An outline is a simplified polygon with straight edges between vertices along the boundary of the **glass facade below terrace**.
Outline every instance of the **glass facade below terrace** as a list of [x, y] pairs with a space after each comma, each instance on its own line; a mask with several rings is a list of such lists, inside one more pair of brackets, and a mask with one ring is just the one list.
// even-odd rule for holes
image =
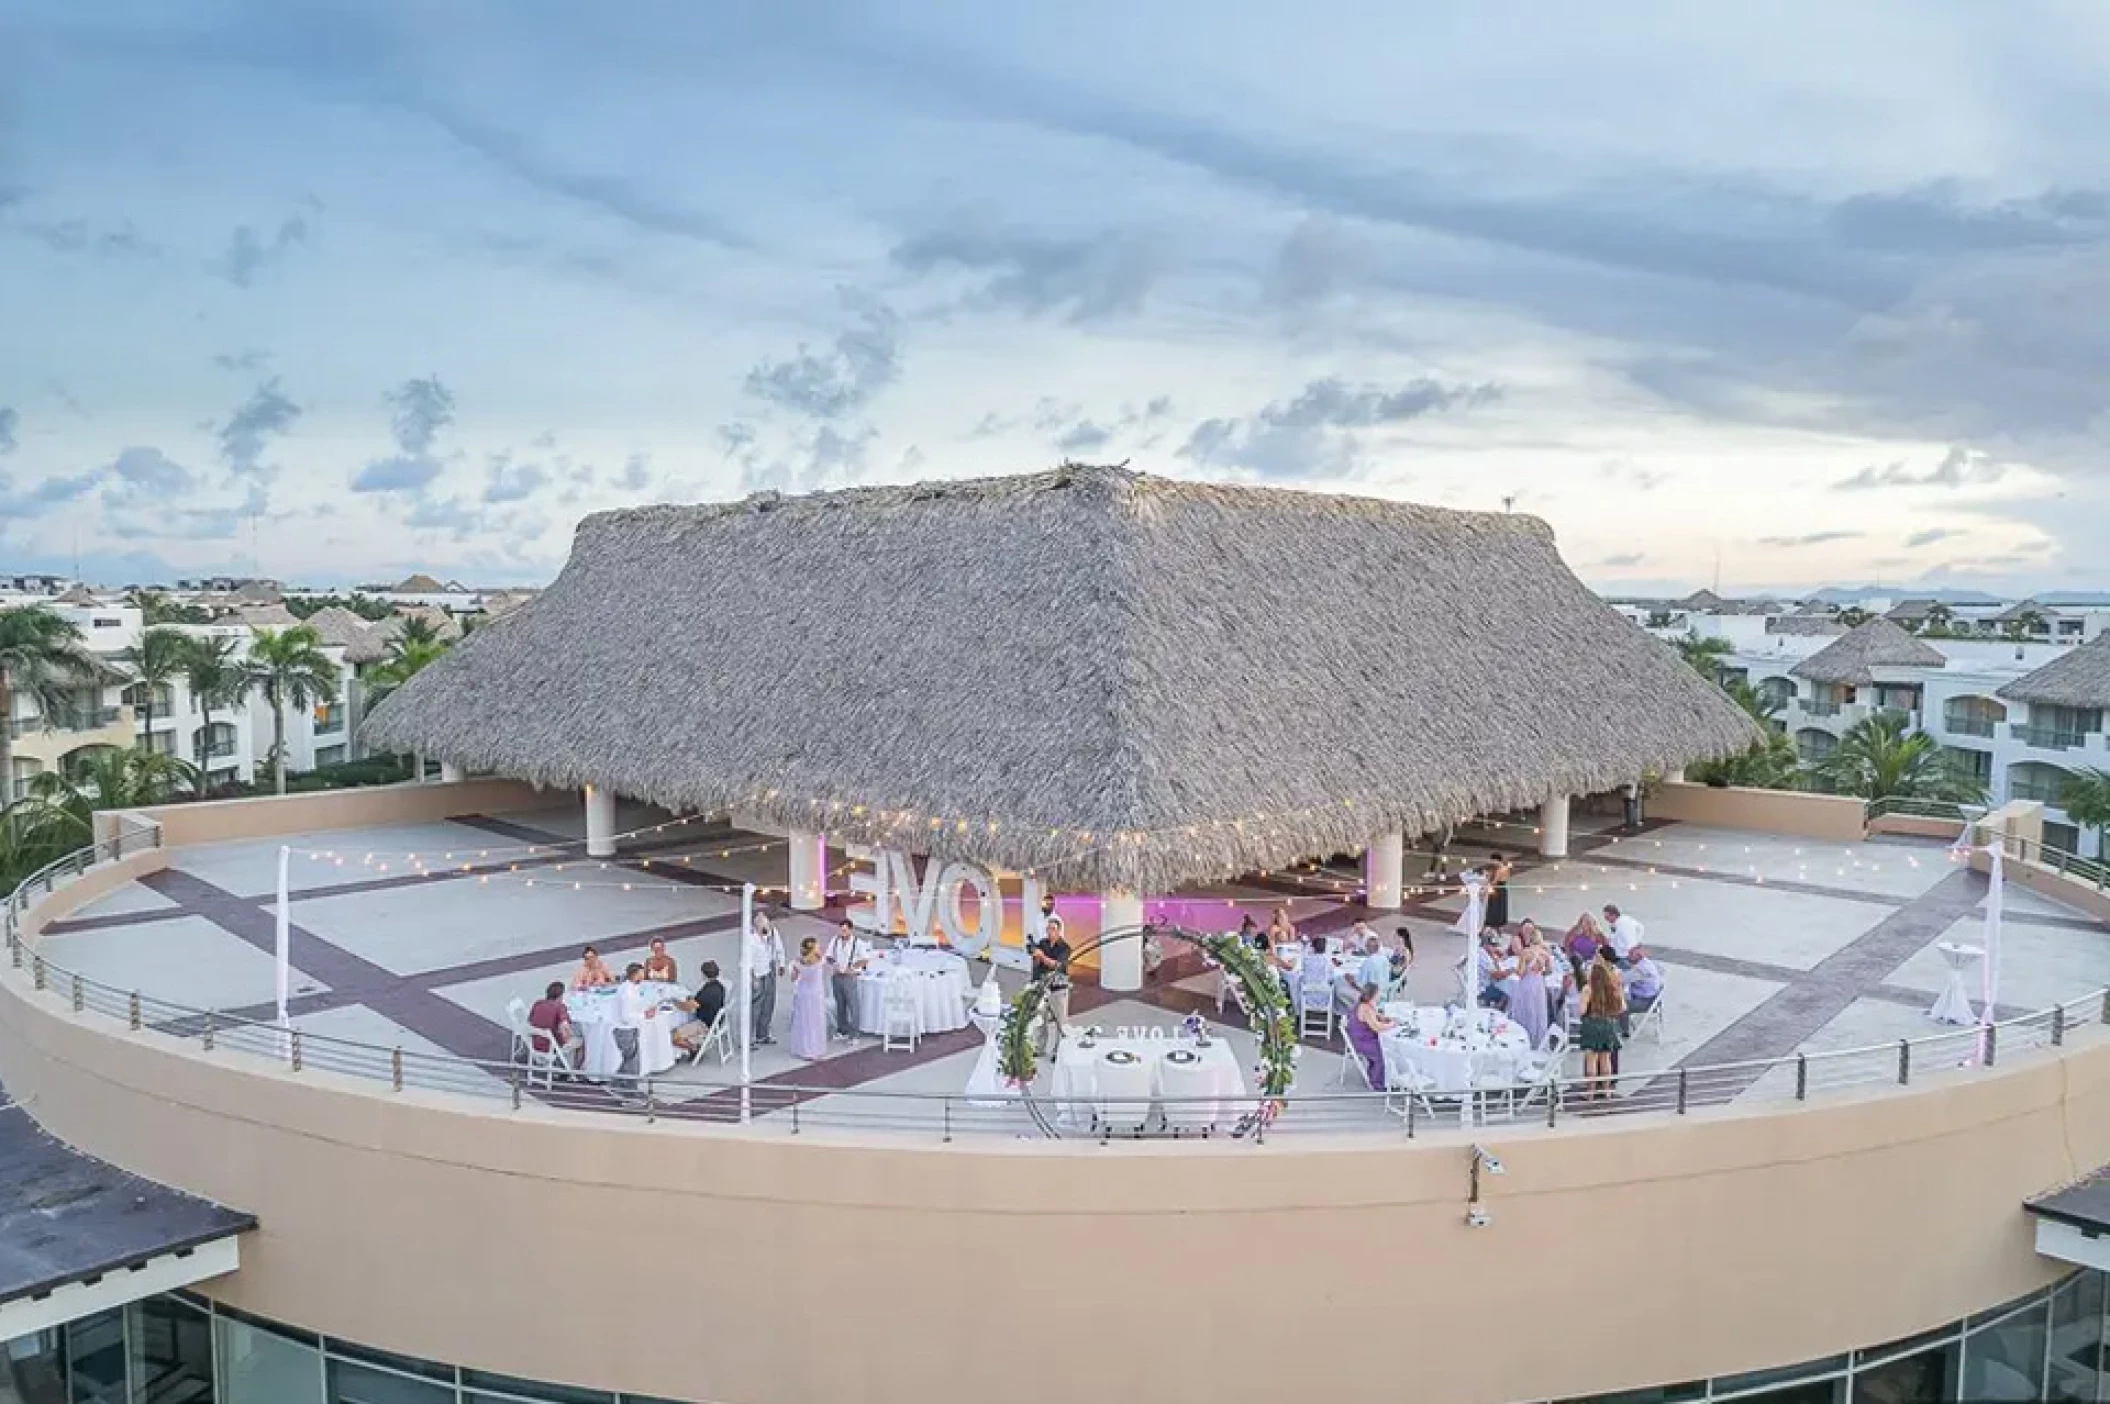
[[[0, 1404], [684, 1404], [676, 1400], [525, 1381], [397, 1355], [275, 1324], [182, 1293], [157, 1297], [0, 1345]], [[1560, 1404], [1682, 1404], [1686, 1401], [1749, 1401], [1753, 1404], [1978, 1404], [1982, 1401], [2037, 1401], [2060, 1404], [2110, 1400], [2110, 1380], [2104, 1373], [2105, 1277], [2083, 1271], [2039, 1292], [1932, 1332], [1822, 1360], [1706, 1380], [1565, 1400]]]

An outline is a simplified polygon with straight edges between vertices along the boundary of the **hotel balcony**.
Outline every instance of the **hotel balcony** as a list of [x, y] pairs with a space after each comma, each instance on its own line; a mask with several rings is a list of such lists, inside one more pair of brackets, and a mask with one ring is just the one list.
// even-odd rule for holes
[[1951, 713], [1944, 716], [1943, 728], [1949, 735], [1968, 736], [1990, 739], [1994, 738], [2001, 723], [1990, 717]]
[[2009, 738], [2020, 744], [2044, 750], [2067, 751], [2089, 748], [2092, 737], [2096, 746], [2102, 746], [2104, 733], [2090, 733], [2065, 728], [2042, 726], [2025, 723], [2009, 723], [2008, 729]]
[[69, 708], [53, 716], [49, 729], [41, 718], [16, 718], [7, 723], [14, 754], [19, 759], [39, 762], [46, 769], [52, 768], [60, 758], [82, 749], [101, 746], [126, 747], [137, 743], [134, 712], [127, 706], [103, 706], [92, 708]]
[[[1648, 831], [1596, 849], [1660, 950], [1666, 1013], [1629, 1042], [1611, 1100], [1584, 1108], [1578, 1056], [1559, 1059], [1541, 1091], [1370, 1092], [1349, 1082], [1338, 1039], [1310, 1036], [1279, 1116], [1233, 1135], [1254, 1104], [1252, 1039], [1237, 1008], [1194, 997], [1209, 973], [1176, 936], [1143, 991], [1116, 994], [1079, 972], [1075, 1023], [1177, 1032], [1196, 1009], [1242, 1082], [1187, 1099], [1147, 1084], [1136, 1100], [1192, 1115], [1186, 1134], [1124, 1126], [1121, 1094], [1059, 1092], [1077, 1066], [1045, 1058], [1029, 1088], [1055, 1129], [1037, 1126], [1017, 1088], [968, 1088], [986, 1044], [971, 1025], [889, 1052], [869, 1037], [803, 1062], [777, 1044], [754, 1049], [750, 1082], [716, 1057], [650, 1070], [629, 1090], [598, 1076], [537, 1077], [511, 1056], [508, 1005], [568, 975], [586, 938], [621, 963], [661, 939], [687, 979], [709, 958], [737, 982], [742, 882], [787, 884], [783, 839], [624, 804], [614, 859], [576, 862], [582, 799], [483, 780], [166, 807], [108, 820], [152, 841], [38, 886], [9, 907], [10, 958], [0, 959], [0, 1076], [50, 1134], [123, 1169], [253, 1215], [267, 1235], [232, 1274], [190, 1288], [242, 1348], [307, 1341], [303, 1379], [356, 1382], [424, 1359], [444, 1386], [330, 1398], [629, 1398], [966, 1404], [1011, 1366], [1016, 1343], [1001, 1332], [953, 1331], [943, 1372], [928, 1370], [932, 1338], [892, 1312], [838, 1312], [826, 1352], [756, 1349], [813, 1302], [815, 1264], [881, 1277], [902, 1301], [937, 1301], [1007, 1259], [1051, 1297], [1124, 1398], [1245, 1399], [1309, 1392], [1308, 1354], [1165, 1350], [1159, 1301], [1212, 1321], [1250, 1308], [1256, 1271], [1323, 1250], [1329, 1359], [1346, 1401], [1410, 1398], [1513, 1404], [1842, 1360], [1868, 1372], [1949, 1327], [1965, 1360], [1978, 1327], [2068, 1277], [2067, 1262], [2039, 1255], [2024, 1202], [2110, 1158], [2110, 944], [2075, 941], [2072, 922], [2110, 915], [2017, 859], [2006, 880], [2032, 891], [2011, 932], [1993, 1035], [1926, 1017], [1951, 976], [1937, 942], [1972, 939], [1985, 878], [1950, 861], [1948, 823], [1862, 841], [1863, 808], [1841, 797], [1659, 785]], [[1515, 1314], [1488, 1310], [1554, 1245], [1561, 1261], [1621, 1261], [1620, 1312], [1651, 1327], [1614, 1352], [1518, 1337]], [[1238, 906], [1346, 917], [1353, 897], [1292, 895], [1253, 880], [1152, 900], [1162, 919], [1235, 926]], [[1462, 946], [1446, 912], [1417, 912], [1410, 1003], [1442, 1005]], [[281, 846], [294, 851], [289, 1029], [275, 1025], [271, 914]], [[643, 1216], [657, 1245], [605, 1268], [620, 1291], [552, 1290], [550, 1264], [609, 1264], [609, 1228]], [[1554, 865], [1525, 862], [1515, 885], [1526, 911], [1573, 905]], [[1761, 1012], [1801, 988], [1826, 1000], [1824, 1018], [1794, 1028]], [[1397, 1319], [1448, 1345], [1400, 1364]], [[786, 939], [832, 933], [819, 913], [785, 911]], [[694, 1336], [715, 1341], [703, 1390], [693, 1355], [664, 1345]], [[1636, 1258], [1635, 1224], [1677, 1253]], [[695, 1244], [738, 1271], [696, 1275]], [[1492, 827], [1458, 839], [1476, 852], [1507, 841]], [[1062, 896], [1083, 935], [1099, 905]], [[1410, 1242], [1415, 1268], [1364, 1248]], [[1798, 1283], [1797, 1310], [1780, 1310], [1779, 1282]], [[1864, 973], [1844, 990], [1822, 965]], [[2063, 912], [2050, 931], [2020, 917]]]

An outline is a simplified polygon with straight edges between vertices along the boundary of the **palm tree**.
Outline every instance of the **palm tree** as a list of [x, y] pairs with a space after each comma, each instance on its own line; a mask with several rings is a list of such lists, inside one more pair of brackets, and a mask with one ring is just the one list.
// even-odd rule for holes
[[285, 719], [287, 703], [303, 708], [319, 703], [335, 703], [338, 695], [338, 666], [322, 651], [320, 636], [311, 626], [301, 625], [281, 630], [255, 629], [245, 670], [251, 686], [260, 689], [272, 707], [274, 730], [273, 763], [275, 792], [282, 796], [286, 791], [285, 744]]
[[1839, 610], [1834, 617], [1842, 624], [1850, 628], [1857, 627], [1870, 619], [1869, 611], [1859, 606], [1849, 606]]
[[437, 644], [441, 642], [437, 628], [423, 615], [404, 615], [398, 629], [390, 643], [417, 644]]
[[2048, 623], [2045, 614], [2033, 607], [2023, 609], [2006, 623], [2004, 631], [2008, 638], [2019, 641], [2025, 640], [2034, 634], [2048, 631]]
[[191, 644], [190, 637], [172, 627], [156, 626], [145, 629], [138, 645], [118, 655], [131, 670], [135, 685], [141, 692], [143, 721], [139, 734], [139, 746], [150, 750], [156, 691], [168, 688], [184, 671]]
[[1812, 767], [1814, 776], [1835, 792], [1869, 799], [1902, 798], [1970, 803], [1983, 801], [1984, 789], [1974, 778], [1959, 771], [1930, 736], [1921, 732], [1908, 732], [1905, 715], [1879, 711], [1854, 724], [1844, 733], [1836, 750]]
[[166, 803], [197, 783], [197, 770], [176, 756], [104, 745], [77, 756], [63, 770], [43, 772], [32, 778], [23, 797], [7, 807], [8, 822], [0, 836], [0, 880], [10, 885], [37, 869], [93, 842], [95, 811]]
[[1689, 631], [1684, 637], [1676, 641], [1676, 647], [1686, 662], [1711, 681], [1719, 681], [1722, 669], [1722, 660], [1734, 651], [1729, 640], [1720, 636], [1702, 637], [1695, 631]]
[[1940, 602], [1934, 602], [1928, 608], [1922, 622], [1921, 632], [1931, 634], [1946, 634], [1954, 623], [1954, 611], [1947, 605]]
[[0, 608], [0, 808], [14, 797], [13, 770], [14, 705], [17, 694], [32, 697], [46, 729], [67, 706], [69, 689], [97, 676], [104, 665], [86, 649], [80, 629], [46, 607]]
[[203, 718], [202, 737], [195, 760], [203, 768], [209, 768], [213, 710], [217, 706], [233, 709], [240, 706], [255, 685], [239, 654], [240, 646], [237, 639], [226, 635], [213, 636], [190, 636], [183, 664], [183, 676]]
[[1783, 702], [1739, 678], [1723, 684], [1725, 693], [1766, 729], [1768, 735], [1745, 752], [1729, 758], [1689, 767], [1688, 778], [1707, 785], [1778, 789], [1798, 789], [1802, 765], [1794, 743], [1776, 721], [1783, 708]]
[[2075, 824], [2095, 831], [2097, 839], [2097, 860], [2110, 864], [2110, 773], [2100, 768], [2090, 768], [2068, 776], [2063, 783], [2060, 794], [2060, 805]]

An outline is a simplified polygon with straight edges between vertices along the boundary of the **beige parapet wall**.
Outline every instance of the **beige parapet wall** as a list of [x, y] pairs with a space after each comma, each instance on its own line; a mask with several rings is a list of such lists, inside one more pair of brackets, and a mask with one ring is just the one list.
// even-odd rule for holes
[[1884, 814], [1868, 821], [1868, 831], [1872, 834], [1948, 839], [1955, 840], [1962, 828], [1962, 820], [1942, 819], [1896, 814]]
[[49, 924], [63, 919], [101, 897], [148, 873], [159, 871], [168, 866], [168, 855], [160, 849], [141, 849], [122, 858], [91, 867], [77, 877], [64, 882], [26, 912], [18, 930], [23, 940], [33, 942]]
[[[879, 1404], [1070, 1404], [1081, 1390], [1122, 1400], [1219, 1401], [1323, 1396], [1333, 1404], [1490, 1404], [1606, 1391], [1814, 1359], [1947, 1323], [2041, 1285], [2059, 1269], [2036, 1254], [2023, 1200], [2110, 1159], [2110, 1030], [2077, 1027], [2065, 1046], [1914, 1088], [1808, 1106], [1481, 1130], [1507, 1174], [1483, 1180], [1488, 1225], [1465, 1224], [1469, 1142], [1457, 1132], [1236, 1142], [861, 1141], [769, 1124], [751, 1132], [398, 1094], [137, 1032], [30, 990], [25, 973], [0, 967], [0, 1079], [50, 1132], [112, 1163], [256, 1214], [239, 1273], [206, 1289], [231, 1305], [377, 1347], [529, 1378], [734, 1404], [853, 1400]], [[1559, 1287], [1593, 1271], [1614, 1273], [1617, 1308], [1601, 1323]], [[1588, 1349], [1577, 1335], [1518, 1327], [1548, 1313], [1613, 1333], [1617, 1349]]]
[[539, 791], [526, 783], [502, 779], [480, 779], [452, 783], [373, 786], [288, 795], [176, 804], [125, 811], [127, 815], [159, 825], [163, 845], [172, 847], [375, 825], [424, 822], [472, 813], [499, 813], [554, 806], [570, 798], [562, 792]]
[[1785, 834], [1838, 843], [1858, 843], [1866, 837], [1865, 802], [1853, 797], [1764, 789], [1709, 786], [1685, 782], [1660, 782], [1646, 800], [1649, 817], [1736, 829]]

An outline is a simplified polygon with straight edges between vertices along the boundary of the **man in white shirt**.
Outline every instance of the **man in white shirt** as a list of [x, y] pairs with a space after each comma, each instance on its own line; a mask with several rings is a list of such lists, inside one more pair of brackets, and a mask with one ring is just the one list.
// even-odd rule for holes
[[855, 1040], [858, 1035], [859, 983], [872, 954], [870, 943], [857, 934], [855, 926], [845, 918], [838, 923], [837, 931], [826, 949], [825, 958], [830, 970], [835, 1010], [835, 1040]]
[[783, 942], [764, 913], [757, 912], [747, 938], [747, 961], [750, 973], [751, 1037], [754, 1045], [766, 1045], [774, 1042], [771, 1033], [778, 977], [788, 970], [788, 960]]
[[657, 1016], [657, 999], [643, 988], [644, 966], [633, 961], [626, 969], [624, 979], [618, 988], [617, 1018], [612, 1034], [621, 1061], [613, 1081], [617, 1096], [634, 1095], [637, 1085], [640, 1060], [641, 1034], [645, 1021]]
[[1644, 929], [1642, 924], [1630, 914], [1624, 914], [1617, 905], [1608, 904], [1603, 909], [1606, 941], [1618, 963], [1623, 967], [1628, 963], [1632, 949], [1643, 941]]
[[1359, 948], [1363, 953], [1363, 958], [1355, 976], [1358, 994], [1361, 986], [1374, 985], [1382, 995], [1391, 982], [1391, 960], [1383, 945], [1381, 937], [1365, 923], [1358, 921], [1356, 930], [1362, 937]]

